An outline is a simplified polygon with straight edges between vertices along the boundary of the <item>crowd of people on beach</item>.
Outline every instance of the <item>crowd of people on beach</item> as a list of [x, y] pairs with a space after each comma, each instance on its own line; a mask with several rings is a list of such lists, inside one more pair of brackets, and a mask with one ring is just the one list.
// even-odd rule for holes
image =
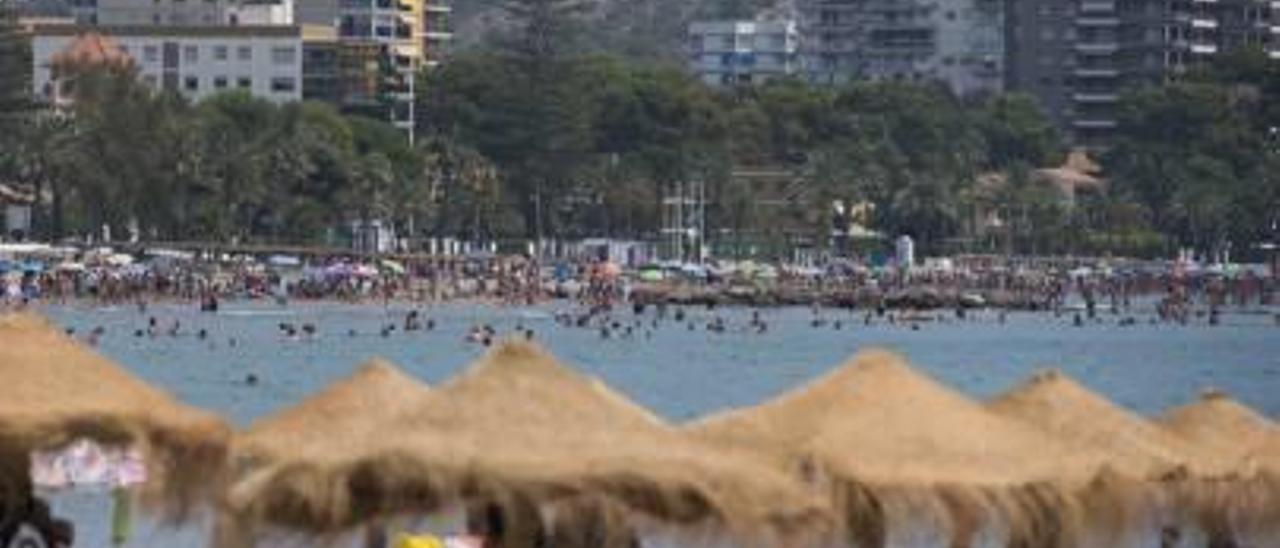
[[[275, 266], [270, 260], [217, 263], [195, 261], [32, 269], [4, 274], [0, 308], [20, 308], [34, 301], [80, 306], [136, 306], [144, 316], [150, 303], [191, 303], [212, 314], [227, 300], [267, 300], [286, 307], [292, 301], [378, 302], [413, 307], [401, 321], [382, 324], [372, 331], [385, 338], [397, 332], [434, 331], [437, 323], [417, 309], [442, 302], [463, 301], [504, 306], [529, 306], [550, 302], [559, 303], [554, 318], [560, 326], [597, 330], [602, 339], [649, 336], [664, 322], [713, 333], [738, 332], [767, 333], [770, 325], [759, 310], [776, 305], [802, 305], [812, 307], [810, 327], [836, 329], [881, 323], [920, 330], [922, 325], [984, 319], [1003, 324], [1012, 310], [1050, 313], [1077, 326], [1102, 323], [1128, 327], [1139, 323], [1220, 324], [1222, 313], [1231, 307], [1271, 314], [1279, 327], [1280, 317], [1274, 310], [1277, 279], [1251, 270], [1229, 273], [1210, 271], [1186, 272], [1177, 265], [1119, 270], [992, 264], [964, 265], [960, 267], [874, 270], [838, 263], [800, 273], [782, 268], [766, 279], [724, 269], [706, 268], [691, 276], [687, 270], [667, 272], [655, 277], [602, 260], [559, 261], [548, 265], [520, 255], [393, 261], [334, 257]], [[179, 321], [161, 322], [154, 316], [133, 334], [139, 338], [181, 334]], [[315, 337], [318, 325], [281, 323], [279, 333], [290, 341]], [[500, 336], [492, 326], [474, 325], [463, 335], [466, 341], [487, 345]], [[718, 307], [753, 308], [750, 320], [734, 326], [730, 316], [716, 313]], [[532, 339], [534, 332], [518, 325], [516, 335]], [[86, 333], [87, 341], [96, 343], [102, 332]], [[705, 307], [707, 313], [693, 319], [691, 312]], [[826, 314], [825, 310], [850, 311], [850, 315]]]

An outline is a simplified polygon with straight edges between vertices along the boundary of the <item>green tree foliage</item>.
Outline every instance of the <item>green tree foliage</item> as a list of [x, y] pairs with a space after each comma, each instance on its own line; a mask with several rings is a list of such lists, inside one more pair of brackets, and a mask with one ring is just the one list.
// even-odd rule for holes
[[1267, 131], [1257, 125], [1270, 98], [1235, 82], [1221, 83], [1208, 81], [1179, 83], [1137, 91], [1124, 98], [1121, 113], [1121, 137], [1105, 159], [1118, 197], [1142, 206], [1154, 229], [1170, 236], [1176, 243], [1208, 251], [1248, 245], [1259, 238], [1280, 204], [1269, 169], [1273, 164], [1274, 151], [1268, 151]]
[[17, 16], [7, 3], [0, 2], [0, 74], [5, 75], [0, 81], [0, 123], [10, 128], [17, 122], [16, 118], [29, 112], [30, 71], [31, 67], [29, 43], [17, 23]]
[[26, 128], [17, 153], [20, 181], [48, 191], [52, 199], [37, 209], [40, 233], [45, 236], [96, 235], [109, 226], [114, 237], [123, 237], [135, 230], [140, 238], [155, 240], [208, 239], [269, 242], [322, 243], [329, 230], [348, 221], [376, 219], [395, 223], [403, 234], [430, 235], [444, 192], [442, 185], [476, 186], [477, 179], [492, 178], [482, 157], [469, 158], [466, 168], [456, 169], [434, 163], [441, 146], [411, 148], [403, 133], [378, 120], [343, 115], [326, 105], [315, 103], [276, 104], [239, 92], [220, 94], [192, 106], [175, 95], [154, 92], [139, 83], [130, 69], [84, 69], [75, 76], [72, 107], [65, 112], [45, 112]]
[[[834, 203], [859, 204], [862, 224], [889, 235], [913, 234], [926, 251], [966, 248], [1043, 253], [1163, 253], [1175, 244], [1245, 253], [1265, 237], [1280, 208], [1279, 67], [1250, 51], [1229, 55], [1221, 65], [1176, 83], [1131, 91], [1121, 100], [1118, 139], [1101, 160], [1109, 186], [1102, 194], [1066, 195], [1036, 169], [1062, 164], [1067, 147], [1030, 98], [1014, 94], [980, 98], [958, 98], [942, 87], [902, 82], [862, 82], [835, 89], [786, 80], [723, 91], [707, 87], [678, 67], [586, 53], [578, 46], [586, 4], [575, 0], [503, 0], [514, 26], [499, 48], [463, 54], [421, 78], [419, 145], [381, 121], [342, 113], [318, 103], [278, 105], [240, 93], [218, 95], [196, 104], [142, 87], [128, 70], [90, 70], [76, 77], [73, 108], [60, 112], [23, 110], [23, 100], [4, 107], [18, 129], [1, 133], [0, 174], [52, 198], [35, 211], [40, 235], [98, 234], [105, 224], [118, 237], [136, 229], [141, 238], [319, 242], [346, 221], [374, 219], [393, 222], [403, 233], [491, 239], [524, 236], [573, 237], [591, 236], [654, 237], [661, 223], [661, 199], [673, 186], [692, 181], [706, 181], [711, 227], [742, 250], [744, 233], [784, 239], [801, 229], [816, 245], [826, 245], [835, 219]], [[764, 191], [731, 175], [742, 168], [800, 173], [805, 183]]]
[[20, 159], [17, 152], [22, 143], [16, 137], [19, 131], [30, 122], [29, 96], [30, 84], [28, 75], [30, 70], [29, 47], [17, 24], [16, 16], [7, 3], [0, 2], [0, 76], [0, 130], [0, 179], [15, 179], [20, 168]]
[[1005, 170], [1018, 166], [1029, 167], [1057, 165], [1062, 161], [1062, 144], [1056, 128], [1040, 111], [1033, 98], [1024, 95], [1011, 94], [995, 96], [986, 101], [982, 111], [980, 128], [987, 147], [987, 156], [984, 167], [988, 169]]

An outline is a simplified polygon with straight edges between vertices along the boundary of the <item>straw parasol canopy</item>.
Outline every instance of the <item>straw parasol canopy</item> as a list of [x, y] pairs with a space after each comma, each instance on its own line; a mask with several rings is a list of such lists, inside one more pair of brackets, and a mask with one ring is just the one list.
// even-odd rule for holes
[[1084, 480], [1098, 461], [1024, 424], [1003, 418], [912, 370], [900, 357], [880, 350], [860, 353], [851, 362], [810, 384], [756, 407], [731, 411], [701, 420], [688, 427], [695, 435], [727, 447], [755, 448], [786, 468], [807, 475], [829, 474], [834, 494], [846, 517], [847, 534], [860, 545], [882, 545], [894, 529], [916, 529], [920, 519], [935, 520], [934, 527], [949, 532], [956, 546], [972, 542], [979, 531], [999, 520], [1012, 542], [1051, 545], [1068, 536], [1074, 509], [1067, 490], [1057, 488], [1051, 483], [1066, 478]]
[[[334, 521], [353, 504], [350, 485], [369, 468], [394, 465], [394, 456], [382, 454], [381, 446], [361, 441], [431, 392], [426, 384], [406, 374], [389, 362], [376, 358], [364, 363], [351, 375], [332, 384], [294, 406], [257, 421], [236, 437], [234, 448], [235, 474], [222, 520], [216, 529], [214, 545], [238, 546], [249, 542], [255, 535], [252, 519], [246, 512], [259, 509], [234, 498], [241, 492], [256, 497], [271, 484], [278, 490], [302, 493], [307, 503], [303, 509], [288, 503], [274, 509], [275, 524], [303, 528], [312, 521]], [[265, 499], [259, 503], [276, 503], [277, 499]]]
[[[608, 501], [593, 505], [604, 515], [615, 515], [619, 507], [640, 522], [697, 527], [705, 524], [778, 531], [811, 528], [828, 520], [825, 506], [794, 482], [742, 455], [716, 452], [666, 426], [660, 419], [593, 379], [577, 374], [531, 343], [511, 342], [498, 346], [468, 370], [398, 412], [398, 417], [370, 430], [362, 437], [329, 447], [322, 458], [326, 466], [306, 472], [297, 466], [279, 466], [247, 477], [231, 491], [230, 505], [253, 522], [279, 525], [315, 533], [332, 533], [397, 514], [429, 514], [459, 502], [469, 508], [476, 528], [507, 546], [526, 546], [547, 534], [541, 511], [570, 504], [579, 509], [585, 501]], [[326, 479], [340, 471], [346, 482]]]
[[18, 460], [2, 466], [6, 476], [0, 482], [20, 486], [15, 489], [0, 489], [2, 496], [23, 498], [29, 494], [26, 460], [32, 451], [54, 449], [82, 437], [107, 445], [135, 444], [141, 448], [148, 462], [149, 481], [144, 493], [148, 501], [164, 503], [176, 518], [215, 487], [217, 474], [225, 463], [229, 429], [219, 418], [179, 403], [61, 333], [45, 319], [30, 314], [13, 314], [0, 317], [0, 377], [6, 387], [0, 401], [0, 452]]
[[1103, 456], [1109, 465], [1117, 470], [1137, 478], [1158, 477], [1182, 466], [1203, 473], [1219, 473], [1225, 468], [1224, 463], [1212, 454], [1158, 427], [1150, 422], [1094, 393], [1054, 369], [1038, 374], [1025, 383], [991, 401], [986, 407], [998, 415], [1028, 424], [1059, 440], [1094, 450]]
[[390, 420], [429, 394], [429, 386], [400, 370], [393, 364], [379, 357], [362, 363], [351, 376], [334, 383], [296, 405], [257, 421], [236, 438], [235, 447], [236, 460], [270, 461], [275, 460], [313, 460], [336, 454], [354, 437], [358, 437]]
[[[709, 417], [690, 426], [691, 431], [703, 438], [730, 445], [751, 446], [769, 453], [794, 456], [799, 450], [864, 479], [891, 482], [1012, 484], [1062, 477], [1063, 473], [1085, 471], [1095, 462], [1083, 459], [1084, 455], [1024, 424], [998, 416], [961, 395], [912, 370], [900, 357], [881, 350], [860, 353], [851, 362], [813, 383], [761, 405]], [[1058, 455], [1052, 462], [1042, 457], [1049, 454]]]
[[1232, 399], [1221, 391], [1211, 390], [1203, 394], [1199, 401], [1169, 411], [1157, 421], [1161, 428], [1192, 444], [1215, 452], [1223, 458], [1248, 466], [1262, 465], [1280, 473], [1280, 427], [1262, 415]]
[[1076, 492], [1086, 513], [1090, 531], [1095, 535], [1110, 534], [1103, 544], [1131, 544], [1135, 533], [1150, 532], [1155, 524], [1167, 528], [1190, 520], [1175, 517], [1199, 506], [1201, 501], [1178, 495], [1193, 492], [1186, 487], [1189, 478], [1220, 477], [1230, 471], [1229, 462], [1210, 451], [1179, 438], [1154, 424], [1092, 392], [1056, 370], [1040, 372], [1025, 383], [992, 400], [986, 407], [995, 413], [1036, 427], [1052, 437], [1099, 453], [1106, 459], [1107, 469]]
[[1203, 449], [1213, 451], [1222, 458], [1235, 463], [1237, 474], [1222, 478], [1190, 478], [1175, 485], [1175, 493], [1181, 505], [1192, 509], [1192, 516], [1211, 537], [1239, 543], [1237, 537], [1255, 535], [1270, 541], [1280, 535], [1280, 432], [1273, 422], [1218, 391], [1207, 391], [1197, 402], [1171, 410], [1157, 421], [1161, 428]]

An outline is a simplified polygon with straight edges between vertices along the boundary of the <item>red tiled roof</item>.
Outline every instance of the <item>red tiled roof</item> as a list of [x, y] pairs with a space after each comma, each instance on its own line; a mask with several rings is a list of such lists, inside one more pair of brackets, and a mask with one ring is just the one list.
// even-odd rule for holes
[[114, 40], [95, 32], [88, 32], [77, 36], [66, 48], [52, 56], [51, 62], [55, 66], [110, 65], [128, 66], [133, 64], [133, 60]]

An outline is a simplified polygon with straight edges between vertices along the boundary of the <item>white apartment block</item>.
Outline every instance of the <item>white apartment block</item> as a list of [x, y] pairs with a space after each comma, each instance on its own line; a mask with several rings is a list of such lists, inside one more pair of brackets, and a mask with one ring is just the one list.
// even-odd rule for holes
[[815, 83], [838, 84], [853, 80], [886, 80], [945, 83], [957, 94], [1001, 91], [1003, 87], [1005, 45], [1004, 40], [1004, 3], [999, 0], [798, 0], [799, 23], [805, 39], [803, 53], [807, 77]]
[[72, 14], [78, 23], [88, 25], [121, 26], [152, 25], [183, 26], [238, 25], [294, 25], [294, 0], [68, 0]]
[[179, 27], [153, 26], [89, 27], [65, 25], [35, 28], [32, 41], [33, 87], [37, 97], [52, 101], [57, 94], [51, 74], [51, 62], [55, 55], [66, 50], [87, 33], [97, 33], [108, 38], [133, 60], [140, 79], [154, 88], [175, 91], [194, 102], [219, 92], [237, 89], [247, 91], [254, 96], [281, 103], [302, 100], [302, 28], [295, 26], [263, 26]]
[[720, 21], [691, 23], [688, 32], [690, 70], [705, 83], [712, 86], [725, 86], [762, 83], [768, 80], [797, 74], [800, 68], [800, 37], [796, 22], [788, 20], [773, 21]]

